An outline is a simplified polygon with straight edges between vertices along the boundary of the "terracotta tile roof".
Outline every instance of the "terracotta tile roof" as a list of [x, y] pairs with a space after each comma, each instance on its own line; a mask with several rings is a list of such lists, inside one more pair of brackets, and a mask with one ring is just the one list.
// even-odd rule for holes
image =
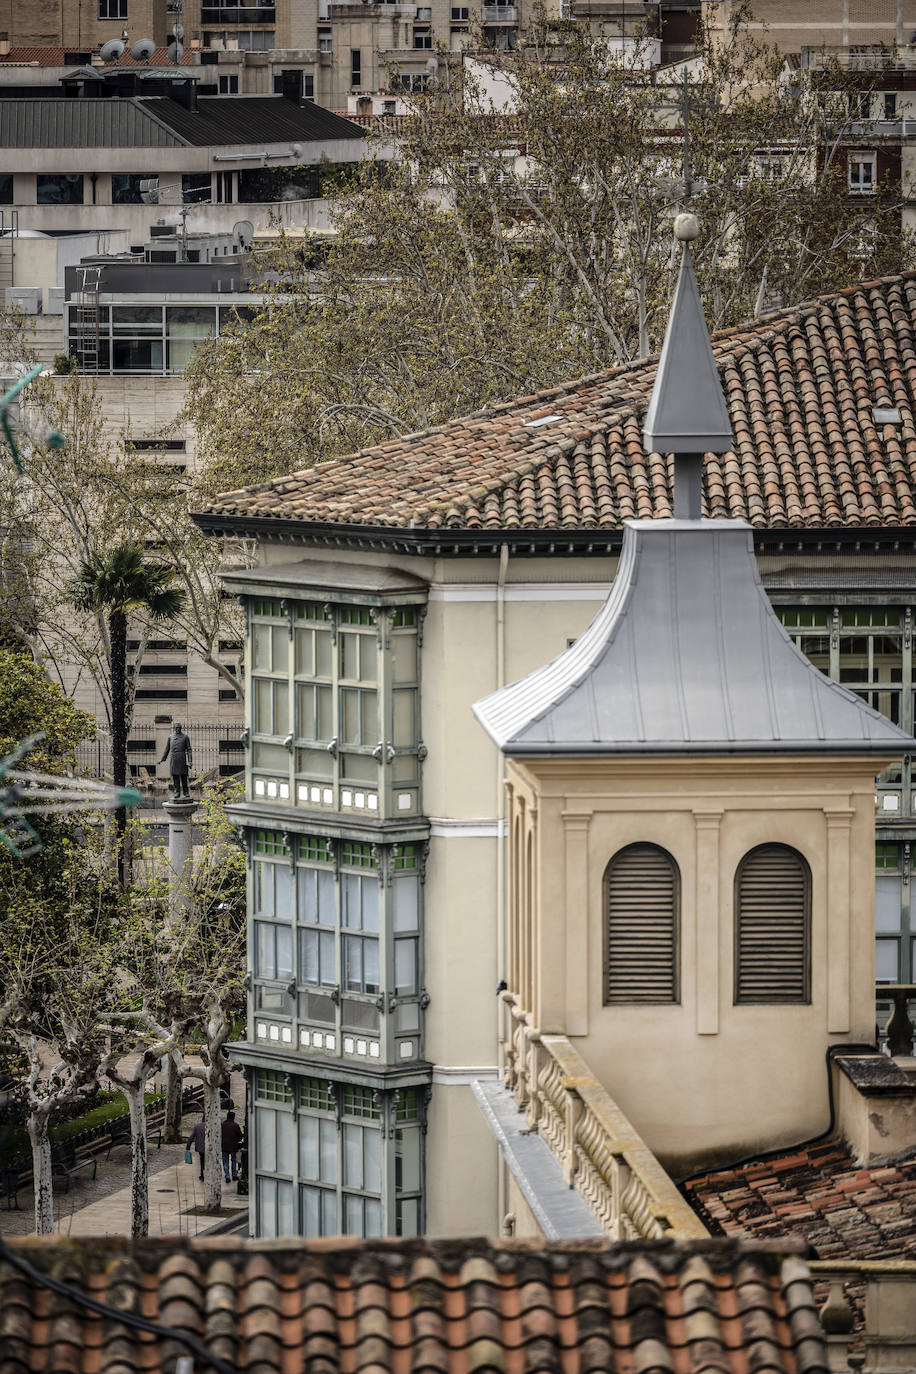
[[[710, 516], [743, 518], [758, 528], [872, 526], [916, 526], [916, 272], [857, 286], [714, 336], [714, 347], [736, 437], [732, 453], [706, 456], [705, 509]], [[670, 460], [642, 449], [641, 428], [657, 365], [652, 360], [601, 373], [269, 482], [216, 497], [207, 514], [432, 530], [615, 530], [626, 519], [671, 516]], [[874, 405], [900, 407], [900, 428], [875, 425]]]
[[[47, 45], [13, 46], [8, 53], [0, 54], [0, 63], [10, 65], [37, 64], [42, 67], [61, 67], [74, 68], [73, 54], [77, 52], [99, 52], [99, 47], [73, 45], [69, 47]], [[168, 67], [174, 65], [169, 61], [167, 45], [161, 45], [156, 48], [150, 61], [139, 63], [131, 57], [129, 49], [115, 62], [96, 69], [101, 72], [114, 66], [123, 67]], [[196, 55], [190, 48], [185, 50], [180, 66], [194, 65]]]
[[[44, 1237], [10, 1241], [13, 1253], [102, 1300], [199, 1336], [216, 1356], [251, 1374], [307, 1370], [312, 1374], [373, 1370], [524, 1374], [535, 1371], [695, 1374], [747, 1374], [748, 1370], [811, 1374], [828, 1368], [807, 1268], [797, 1255], [723, 1242], [610, 1244], [601, 1240], [560, 1243], [402, 1240], [242, 1241], [235, 1238], [83, 1241]], [[131, 1368], [158, 1374], [184, 1352], [175, 1342], [138, 1334], [48, 1291], [4, 1261], [0, 1266], [0, 1368], [7, 1374], [47, 1368], [62, 1374], [119, 1374]]]
[[885, 1165], [859, 1169], [846, 1146], [835, 1141], [734, 1168], [727, 1168], [683, 1184], [685, 1195], [712, 1233], [752, 1240], [791, 1236], [804, 1239], [823, 1260], [916, 1258], [916, 1150], [907, 1158]]

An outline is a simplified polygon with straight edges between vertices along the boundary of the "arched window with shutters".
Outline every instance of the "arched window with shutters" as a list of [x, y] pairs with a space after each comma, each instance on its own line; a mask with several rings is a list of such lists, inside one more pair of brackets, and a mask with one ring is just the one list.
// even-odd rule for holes
[[679, 999], [679, 870], [673, 857], [663, 849], [650, 843], [636, 843], [619, 850], [609, 862], [604, 879], [605, 934], [604, 1003], [676, 1003]]
[[811, 885], [810, 870], [804, 858], [791, 847], [779, 844], [764, 844], [749, 851], [740, 862], [736, 876], [735, 901], [735, 1003], [806, 1003], [810, 1001], [810, 927]]

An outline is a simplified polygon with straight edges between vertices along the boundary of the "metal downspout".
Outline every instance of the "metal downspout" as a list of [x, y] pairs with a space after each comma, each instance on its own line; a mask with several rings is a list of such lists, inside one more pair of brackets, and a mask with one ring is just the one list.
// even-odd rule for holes
[[[506, 944], [505, 921], [506, 841], [504, 833], [505, 808], [504, 765], [501, 751], [497, 750], [496, 769], [497, 866], [496, 881], [497, 887], [496, 982], [505, 977], [505, 956]], [[496, 689], [503, 687], [506, 681], [505, 644], [505, 587], [509, 558], [509, 546], [504, 542], [500, 548], [496, 603]], [[506, 1165], [500, 1154], [497, 1175], [497, 1209], [498, 1233], [502, 1234], [506, 1209]], [[506, 1009], [501, 997], [495, 995], [497, 1066], [499, 1071], [503, 1069], [502, 1032]]]

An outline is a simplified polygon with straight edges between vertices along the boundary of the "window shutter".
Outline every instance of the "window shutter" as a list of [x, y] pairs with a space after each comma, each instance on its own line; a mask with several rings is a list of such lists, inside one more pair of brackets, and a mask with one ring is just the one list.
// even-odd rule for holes
[[785, 1002], [806, 1003], [809, 999], [808, 951], [810, 916], [810, 886], [807, 866], [801, 856], [788, 846], [763, 845], [746, 854], [739, 867], [736, 884], [736, 1002], [778, 1003]]
[[678, 869], [671, 855], [659, 847], [648, 844], [634, 844], [618, 852], [608, 866], [605, 885], [606, 921], [605, 1003], [672, 1003], [678, 1001]]

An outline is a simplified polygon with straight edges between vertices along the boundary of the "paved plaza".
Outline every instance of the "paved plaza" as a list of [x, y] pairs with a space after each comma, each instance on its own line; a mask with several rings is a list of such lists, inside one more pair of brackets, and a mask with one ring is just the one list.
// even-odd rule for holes
[[[55, 1230], [62, 1235], [96, 1236], [127, 1236], [130, 1232], [130, 1187], [131, 1159], [128, 1145], [117, 1146], [108, 1162], [100, 1153], [96, 1177], [93, 1181], [90, 1170], [81, 1170], [67, 1191], [56, 1185], [54, 1198]], [[182, 1122], [182, 1143], [158, 1147], [151, 1140], [149, 1154], [150, 1235], [197, 1235], [226, 1220], [226, 1216], [195, 1215], [193, 1210], [203, 1205], [203, 1189], [196, 1155], [191, 1165], [184, 1163], [185, 1140], [201, 1114], [197, 1111], [186, 1114]], [[5, 1202], [0, 1202], [0, 1235], [30, 1235], [34, 1228], [32, 1188], [28, 1185], [19, 1194], [20, 1210], [8, 1209]], [[247, 1214], [247, 1197], [239, 1195], [235, 1182], [223, 1185], [222, 1211]], [[230, 1089], [240, 1120], [243, 1114], [245, 1084], [241, 1074], [233, 1074]]]

